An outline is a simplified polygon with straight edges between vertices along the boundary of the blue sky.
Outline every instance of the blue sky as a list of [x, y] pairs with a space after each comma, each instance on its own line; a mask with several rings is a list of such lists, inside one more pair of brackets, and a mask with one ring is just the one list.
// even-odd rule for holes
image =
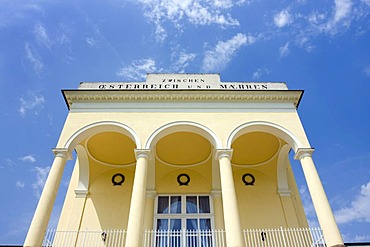
[[[55, 146], [68, 111], [61, 94], [60, 89], [76, 89], [80, 81], [142, 81], [148, 72], [220, 73], [222, 81], [286, 81], [289, 88], [306, 90], [298, 110], [311, 144], [316, 150], [313, 157], [345, 241], [370, 241], [370, 109], [370, 0], [275, 1], [261, 0], [188, 0], [86, 1], [0, 0], [0, 129], [1, 137], [0, 160], [0, 244], [22, 244], [53, 158], [51, 150]], [[311, 226], [317, 224], [299, 162], [292, 163]], [[68, 162], [50, 224], [55, 227], [74, 162]]]

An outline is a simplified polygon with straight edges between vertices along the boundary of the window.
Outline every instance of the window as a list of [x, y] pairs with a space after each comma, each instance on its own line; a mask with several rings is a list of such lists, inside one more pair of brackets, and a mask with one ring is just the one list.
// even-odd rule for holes
[[165, 247], [178, 247], [183, 246], [198, 247], [211, 247], [212, 245], [211, 231], [213, 222], [213, 216], [211, 206], [210, 197], [207, 195], [165, 195], [157, 197], [155, 221], [155, 226], [157, 231], [156, 240], [156, 246]]

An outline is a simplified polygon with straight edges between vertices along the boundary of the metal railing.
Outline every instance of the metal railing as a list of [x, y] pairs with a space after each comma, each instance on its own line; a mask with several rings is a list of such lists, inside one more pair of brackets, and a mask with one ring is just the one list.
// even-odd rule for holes
[[146, 230], [145, 232], [143, 244], [144, 247], [226, 247], [225, 231], [216, 229], [204, 230], [189, 230], [184, 229], [180, 230]]
[[243, 230], [246, 247], [322, 247], [326, 246], [323, 236], [321, 228], [287, 228], [279, 227], [281, 228], [255, 229], [249, 229]]
[[42, 246], [45, 247], [120, 247], [124, 246], [125, 241], [126, 237], [126, 230], [87, 230], [74, 231], [62, 230], [48, 229], [45, 235]]
[[[243, 234], [246, 247], [325, 247], [325, 242], [320, 228], [282, 228], [250, 229], [243, 230]], [[189, 230], [184, 229], [180, 230], [146, 230], [143, 236], [142, 247], [226, 247], [226, 237], [225, 230], [212, 229], [208, 230]], [[63, 231], [50, 229], [46, 232], [42, 246], [49, 247], [123, 247], [126, 239], [126, 230], [97, 230]]]

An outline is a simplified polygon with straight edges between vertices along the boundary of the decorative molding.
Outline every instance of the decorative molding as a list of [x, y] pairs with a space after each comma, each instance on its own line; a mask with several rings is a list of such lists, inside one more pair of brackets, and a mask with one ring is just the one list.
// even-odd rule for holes
[[196, 101], [216, 101], [227, 102], [231, 101], [256, 102], [292, 102], [297, 108], [303, 92], [302, 90], [283, 90], [241, 91], [229, 90], [225, 91], [219, 90], [169, 90], [168, 91], [162, 90], [150, 90], [146, 91], [142, 90], [137, 91], [117, 90], [112, 91], [106, 90], [62, 90], [66, 101], [69, 108], [71, 108], [72, 104], [78, 102], [114, 102], [121, 101], [128, 102], [132, 101], [136, 102], [161, 101], [183, 101], [193, 102]]
[[88, 190], [86, 189], [75, 189], [74, 192], [75, 192], [76, 198], [86, 198], [87, 194], [88, 194]]
[[291, 194], [291, 190], [287, 189], [278, 189], [277, 191], [280, 196], [290, 196]]
[[298, 148], [294, 156], [295, 161], [296, 160], [300, 160], [306, 157], [312, 157], [312, 155], [314, 151], [314, 149], [312, 148]]
[[[242, 180], [246, 187], [247, 186], [254, 186], [255, 180], [254, 174], [253, 176], [251, 173], [247, 173], [242, 176]], [[246, 177], [247, 179], [247, 177], [251, 179], [247, 181]]]
[[156, 192], [155, 190], [150, 190], [146, 191], [146, 197], [153, 198], [155, 198], [157, 193]]
[[[122, 185], [125, 181], [125, 177], [124, 175], [120, 173], [115, 173], [117, 174], [113, 175], [111, 180], [114, 187], [115, 186], [122, 186]], [[121, 178], [117, 180], [116, 178], [118, 177]]]
[[211, 192], [211, 196], [214, 197], [221, 197], [222, 195], [222, 194], [221, 190], [212, 190]]
[[[190, 176], [188, 174], [182, 173], [183, 174], [179, 174], [177, 177], [177, 181], [180, 187], [181, 186], [188, 186], [190, 182]], [[184, 177], [186, 180], [181, 179]]]

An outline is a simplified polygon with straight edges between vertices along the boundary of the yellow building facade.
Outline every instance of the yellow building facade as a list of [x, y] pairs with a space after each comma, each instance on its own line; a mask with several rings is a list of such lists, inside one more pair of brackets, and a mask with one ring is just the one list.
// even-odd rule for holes
[[[75, 90], [62, 90], [69, 112], [57, 145], [53, 150], [55, 158], [24, 244], [26, 246], [124, 246], [128, 247], [151, 246], [225, 246], [229, 247], [262, 246], [321, 246], [324, 238], [328, 246], [343, 246], [343, 242], [312, 159], [313, 152], [296, 111], [304, 91], [290, 90], [282, 83], [221, 82], [219, 74], [148, 74], [145, 82], [106, 82], [83, 83]], [[290, 149], [295, 153], [294, 158], [300, 161], [314, 205], [323, 235], [316, 238], [313, 230], [309, 229], [288, 156]], [[46, 229], [66, 162], [72, 158], [72, 151], [76, 151], [76, 160], [57, 229], [51, 233]]]

